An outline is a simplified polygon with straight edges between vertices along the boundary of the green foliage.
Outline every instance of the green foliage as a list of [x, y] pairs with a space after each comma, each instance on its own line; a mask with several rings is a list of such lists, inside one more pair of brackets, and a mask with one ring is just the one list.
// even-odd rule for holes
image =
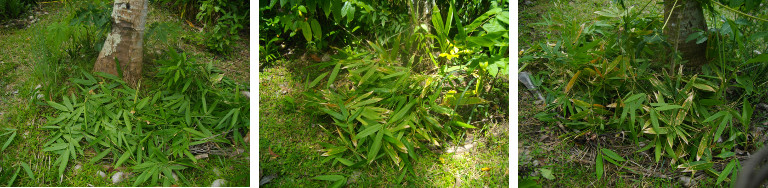
[[[766, 80], [764, 76], [767, 72], [765, 60], [759, 53], [765, 48], [765, 44], [751, 41], [759, 40], [766, 24], [740, 18], [733, 19], [714, 13], [710, 21], [712, 27], [706, 32], [698, 32], [686, 37], [689, 41], [708, 42], [708, 65], [704, 65], [700, 72], [692, 72], [685, 68], [678, 55], [666, 56], [669, 45], [661, 31], [663, 21], [659, 15], [640, 16], [648, 4], [640, 7], [621, 9], [612, 6], [596, 12], [598, 19], [579, 23], [555, 12], [537, 24], [551, 31], [562, 31], [520, 52], [521, 70], [532, 69], [549, 76], [540, 85], [547, 93], [548, 112], [535, 116], [543, 121], [560, 121], [571, 129], [600, 132], [625, 131], [633, 144], [645, 144], [638, 152], [653, 149], [655, 160], [670, 159], [670, 165], [694, 173], [700, 170], [718, 178], [717, 183], [723, 183], [736, 165], [732, 161], [721, 173], [715, 170], [715, 163], [722, 162], [718, 158], [728, 161], [734, 159], [733, 150], [737, 147], [751, 147], [754, 142], [747, 133], [753, 125], [754, 104], [765, 101], [765, 95], [755, 91], [766, 91]], [[603, 159], [619, 166], [616, 162], [622, 157], [614, 152], [603, 149], [596, 160], [598, 179], [603, 175]]]
[[204, 34], [205, 39], [202, 43], [206, 45], [207, 48], [215, 52], [220, 53], [227, 53], [231, 51], [231, 47], [235, 41], [240, 40], [239, 31], [243, 29], [244, 24], [247, 24], [248, 13], [246, 10], [246, 13], [242, 15], [238, 15], [230, 13], [225, 14], [217, 20], [216, 24], [211, 31]]
[[1, 147], [0, 148], [0, 152], [4, 151], [10, 144], [14, 139], [16, 137], [17, 133], [16, 129], [4, 128], [3, 129], [8, 132], [4, 132], [3, 134], [0, 134], [0, 137], [5, 137], [3, 136], [9, 135], [6, 140], [7, 141], [3, 142]]
[[[44, 150], [58, 155], [55, 165], [61, 175], [71, 160], [83, 155], [83, 150], [92, 149], [99, 153], [90, 163], [95, 163], [108, 156], [112, 156], [114, 166], [129, 166], [136, 172], [142, 173], [135, 180], [135, 186], [148, 182], [154, 186], [160, 181], [167, 186], [174, 182], [170, 173], [179, 173], [187, 167], [196, 167], [196, 160], [188, 147], [209, 142], [233, 145], [243, 144], [241, 132], [248, 127], [248, 100], [240, 96], [239, 91], [242, 86], [236, 85], [215, 72], [209, 64], [206, 69], [191, 67], [201, 67], [190, 60], [183, 59], [160, 65], [158, 76], [170, 84], [166, 87], [150, 92], [145, 96], [140, 95], [140, 90], [128, 87], [118, 77], [101, 73], [96, 73], [103, 79], [98, 79], [83, 71], [81, 78], [70, 79], [80, 92], [62, 97], [61, 102], [47, 101], [48, 105], [56, 111], [43, 128], [52, 131]], [[181, 84], [180, 80], [196, 84], [185, 84], [188, 90], [178, 90]], [[174, 53], [172, 59], [186, 56]], [[199, 77], [213, 75], [204, 80]], [[178, 71], [187, 71], [183, 75]], [[193, 65], [179, 67], [183, 64]]]
[[32, 8], [33, 5], [36, 5], [36, 0], [0, 0], [0, 23], [10, 19], [15, 19], [20, 18], [23, 13]]

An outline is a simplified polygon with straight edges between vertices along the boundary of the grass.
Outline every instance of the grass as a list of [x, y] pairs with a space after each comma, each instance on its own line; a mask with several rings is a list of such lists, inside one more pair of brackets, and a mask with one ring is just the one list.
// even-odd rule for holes
[[[402, 174], [391, 161], [385, 159], [357, 169], [345, 168], [341, 164], [321, 163], [325, 157], [320, 156], [321, 142], [334, 143], [336, 135], [334, 130], [324, 130], [330, 127], [330, 118], [312, 116], [302, 112], [301, 103], [293, 104], [302, 98], [303, 83], [307, 76], [313, 78], [323, 71], [317, 70], [303, 70], [294, 67], [304, 67], [305, 62], [289, 58], [264, 69], [259, 76], [260, 111], [259, 148], [260, 177], [274, 175], [278, 176], [264, 187], [319, 187], [328, 186], [331, 182], [311, 179], [320, 175], [342, 175], [348, 178], [348, 186], [353, 187], [445, 187], [453, 186], [466, 187], [506, 187], [509, 181], [508, 160], [507, 156], [509, 143], [506, 121], [487, 125], [484, 131], [475, 131], [479, 145], [474, 147], [470, 152], [461, 154], [435, 153], [421, 150], [416, 160], [412, 161], [413, 171]], [[288, 98], [292, 98], [294, 103], [289, 102]], [[489, 168], [484, 172], [482, 168]]]
[[[17, 135], [6, 150], [0, 154], [0, 185], [5, 186], [21, 163], [29, 164], [34, 175], [34, 179], [27, 176], [23, 169], [19, 174], [11, 186], [80, 186], [132, 186], [132, 178], [115, 185], [96, 175], [96, 171], [105, 171], [109, 177], [116, 172], [109, 172], [104, 166], [109, 164], [88, 164], [88, 160], [96, 154], [92, 151], [85, 150], [85, 158], [81, 156], [70, 162], [63, 177], [58, 177], [56, 169], [52, 164], [55, 159], [53, 154], [42, 151], [42, 145], [47, 141], [48, 131], [41, 129], [47, 118], [53, 114], [50, 108], [35, 103], [43, 101], [36, 99], [35, 86], [44, 83], [47, 73], [60, 74], [64, 81], [69, 77], [68, 73], [76, 73], [81, 69], [90, 71], [94, 59], [85, 58], [71, 62], [59, 69], [40, 58], [40, 43], [34, 42], [44, 35], [50, 34], [45, 30], [48, 25], [63, 21], [69, 14], [69, 9], [59, 2], [41, 4], [40, 10], [49, 14], [33, 15], [41, 20], [24, 29], [8, 28], [0, 28], [0, 52], [0, 87], [0, 128], [17, 129]], [[250, 176], [248, 152], [236, 157], [222, 157], [213, 155], [197, 163], [198, 169], [191, 168], [182, 171], [182, 186], [210, 186], [215, 179], [226, 179], [228, 186], [250, 186]], [[248, 57], [240, 53], [248, 54], [248, 40], [240, 40], [235, 48], [240, 52], [227, 57], [217, 56], [177, 38], [168, 41], [169, 44], [179, 45], [181, 49], [197, 56], [199, 62], [213, 61], [215, 66], [225, 71], [225, 75], [240, 83], [248, 83]], [[194, 31], [190, 29], [175, 15], [151, 5], [147, 25], [154, 22], [170, 20], [171, 24], [177, 24], [184, 28], [179, 35], [186, 36], [195, 35]], [[154, 56], [159, 56], [151, 50], [163, 48], [159, 45], [147, 47], [144, 76], [145, 86], [157, 85], [158, 81], [153, 79]], [[56, 93], [63, 94], [71, 91], [63, 89], [69, 87], [69, 83], [63, 81], [51, 89]], [[44, 100], [59, 100], [45, 95]], [[73, 169], [77, 164], [83, 165], [79, 170]], [[7, 136], [0, 137], [4, 143]]]

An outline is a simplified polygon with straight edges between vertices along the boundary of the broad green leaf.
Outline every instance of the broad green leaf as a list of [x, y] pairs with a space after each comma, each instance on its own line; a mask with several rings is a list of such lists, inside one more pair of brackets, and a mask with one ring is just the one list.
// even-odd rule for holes
[[328, 187], [331, 188], [340, 188], [345, 185], [346, 185], [346, 180], [347, 182], [346, 178], [344, 179], [342, 179], [335, 182], [330, 186]]
[[655, 159], [656, 162], [658, 163], [660, 159], [661, 155], [661, 151], [662, 147], [660, 139], [659, 140], [658, 136], [655, 142], [655, 146], [656, 145], [654, 149]]
[[204, 138], [208, 136], [196, 130], [190, 128], [186, 128], [186, 127], [182, 129], [188, 132], [196, 135], [200, 137], [200, 138]]
[[68, 146], [68, 144], [64, 143], [56, 143], [58, 144], [54, 144], [47, 148], [43, 149], [44, 152], [51, 151], [56, 151], [67, 148]]
[[720, 137], [725, 128], [725, 127], [728, 123], [732, 117], [729, 113], [728, 115], [725, 116], [719, 125], [714, 136], [712, 140], [718, 140]]
[[375, 72], [378, 68], [378, 66], [379, 65], [375, 64], [371, 66], [370, 67], [366, 73], [360, 80], [358, 84], [358, 86], [359, 86], [366, 82]]
[[540, 170], [542, 177], [543, 177], [549, 180], [554, 180], [555, 178], [551, 170], [549, 169], [541, 168]]
[[412, 106], [416, 104], [417, 100], [413, 100], [404, 107], [397, 112], [394, 116], [387, 121], [387, 123], [393, 123], [403, 118], [410, 109]]
[[357, 139], [361, 139], [366, 137], [378, 131], [382, 128], [383, 125], [379, 124], [371, 126], [370, 126], [363, 130], [358, 133], [354, 138]]
[[604, 169], [603, 166], [603, 160], [602, 153], [600, 153], [598, 152], [596, 159], [596, 174], [598, 179], [600, 179], [602, 177]]
[[341, 10], [342, 14], [342, 16], [346, 16], [347, 18], [347, 23], [351, 22], [352, 21], [354, 17], [355, 9], [354, 5], [350, 4], [352, 3], [348, 1], [344, 3], [344, 5]]
[[370, 104], [376, 103], [377, 102], [383, 99], [381, 98], [373, 98], [366, 100], [355, 104], [350, 107], [351, 108], [356, 108]]
[[17, 176], [21, 169], [20, 167], [17, 167], [17, 169], [10, 179], [7, 184], [7, 187], [11, 187], [11, 184], [12, 186], [14, 182], [17, 177]]
[[641, 97], [645, 97], [647, 95], [644, 93], [638, 93], [640, 94], [635, 94], [627, 98], [624, 102], [625, 103], [629, 103], [641, 98]]
[[460, 127], [474, 129], [475, 129], [477, 128], [473, 126], [465, 123], [463, 122], [457, 121], [453, 121], [454, 125], [456, 125]]
[[734, 156], [736, 154], [733, 152], [723, 152], [714, 157], [717, 157], [723, 159]]
[[321, 156], [333, 156], [333, 155], [341, 153], [347, 150], [347, 147], [343, 146], [339, 146], [341, 147], [336, 147], [328, 149], [327, 149], [325, 153], [321, 154]]
[[316, 19], [312, 19], [310, 23], [311, 23], [311, 28], [313, 32], [315, 39], [320, 40], [322, 39], [322, 33], [321, 26], [317, 20]]
[[120, 165], [121, 165], [129, 159], [131, 155], [131, 152], [129, 151], [127, 151], [122, 154], [122, 155], [118, 160], [115, 165], [115, 168], [120, 167]]
[[703, 155], [705, 150], [709, 148], [709, 139], [708, 135], [704, 135], [706, 136], [702, 136], [702, 138], [697, 149], [697, 151], [696, 160], [700, 160]]
[[682, 106], [678, 105], [665, 105], [655, 108], [657, 111], [664, 111], [668, 110], [677, 109], [683, 108]]
[[337, 112], [331, 110], [327, 108], [321, 108], [321, 112], [322, 111], [330, 115], [336, 119], [339, 120], [346, 121], [347, 117], [345, 117], [341, 114]]
[[351, 166], [354, 165], [354, 162], [348, 160], [340, 157], [337, 157], [336, 160], [347, 166]]
[[64, 171], [65, 170], [69, 160], [69, 155], [70, 157], [69, 151], [65, 151], [61, 156], [60, 154], [59, 160], [60, 158], [59, 169], [59, 175], [63, 175]]
[[65, 106], [52, 101], [47, 101], [47, 105], [48, 104], [52, 107], [58, 110], [68, 112], [69, 110]]
[[299, 23], [302, 31], [302, 33], [306, 40], [308, 42], [312, 41], [312, 33], [310, 24], [307, 22], [303, 21]]
[[728, 112], [726, 111], [721, 111], [705, 119], [702, 123], [706, 123], [714, 120], [724, 115], [728, 114]]
[[372, 145], [368, 152], [367, 159], [368, 157], [369, 164], [373, 162], [377, 156], [379, 152], [379, 148], [380, 149], [383, 136], [383, 131], [379, 131], [376, 136]]
[[748, 60], [747, 63], [748, 64], [749, 64], [757, 62], [768, 62], [768, 54], [761, 54], [753, 58]]
[[611, 150], [603, 148], [600, 150], [607, 156], [613, 159], [614, 160], [621, 162], [626, 161], [625, 159], [616, 153]]
[[408, 153], [408, 151], [406, 147], [401, 141], [396, 138], [385, 135], [384, 138], [387, 141], [393, 144], [392, 146], [393, 146], [400, 151], [404, 153]]
[[691, 162], [683, 164], [678, 165], [678, 168], [682, 168], [684, 169], [683, 172], [689, 172], [703, 170], [710, 168], [713, 166], [713, 163], [706, 161], [694, 161], [696, 162]]
[[332, 72], [328, 81], [326, 88], [329, 88], [331, 84], [333, 84], [337, 76], [340, 69], [341, 63], [337, 63]]
[[722, 181], [726, 179], [727, 177], [731, 172], [735, 166], [736, 164], [736, 159], [732, 159], [727, 165], [724, 169], [719, 175], [715, 183], [719, 185]]
[[21, 167], [23, 167], [23, 168], [27, 174], [30, 179], [35, 179], [34, 173], [31, 170], [30, 166], [25, 162], [21, 162]]
[[344, 179], [345, 179], [345, 177], [340, 175], [320, 175], [322, 176], [318, 176], [311, 178], [316, 180], [331, 181], [338, 181]]
[[112, 149], [108, 148], [106, 149], [100, 153], [98, 154], [89, 161], [89, 164], [94, 164], [111, 152], [111, 150]]
[[2, 147], [1, 149], [0, 147], [0, 151], [4, 151], [10, 144], [14, 139], [17, 133], [18, 132], [14, 131], [13, 132], [10, 137], [6, 141]]
[[324, 78], [328, 73], [327, 72], [322, 74], [316, 78], [309, 84], [308, 88], [312, 88], [320, 82], [320, 80]]

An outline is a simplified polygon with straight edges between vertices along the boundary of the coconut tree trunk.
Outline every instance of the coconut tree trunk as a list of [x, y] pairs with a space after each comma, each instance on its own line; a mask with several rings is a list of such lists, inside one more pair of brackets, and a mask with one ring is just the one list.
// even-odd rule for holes
[[664, 21], [668, 20], [663, 32], [674, 49], [682, 53], [682, 59], [688, 61], [688, 65], [692, 68], [699, 67], [706, 63], [706, 42], [700, 44], [696, 44], [696, 39], [686, 43], [687, 37], [692, 33], [707, 30], [706, 21], [704, 17], [701, 4], [695, 0], [664, 0]]
[[148, 0], [115, 0], [112, 15], [113, 20], [111, 33], [109, 33], [94, 66], [94, 72], [102, 72], [112, 74], [118, 76], [122, 75], [122, 79], [131, 87], [135, 87], [141, 76], [143, 56], [143, 37], [148, 9]]

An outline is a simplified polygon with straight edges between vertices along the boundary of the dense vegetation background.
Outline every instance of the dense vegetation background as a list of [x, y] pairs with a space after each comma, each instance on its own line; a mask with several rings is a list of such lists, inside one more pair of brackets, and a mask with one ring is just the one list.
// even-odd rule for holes
[[[706, 25], [705, 29], [695, 30], [684, 36], [670, 37], [665, 29], [671, 27], [666, 16], [673, 7], [682, 12], [689, 9], [671, 3], [688, 1], [581, 1], [553, 0], [549, 1], [521, 1], [519, 16], [519, 71], [530, 75], [530, 84], [543, 94], [543, 101], [536, 103], [537, 96], [521, 86], [519, 102], [520, 108], [518, 178], [522, 187], [559, 186], [607, 186], [611, 187], [684, 186], [715, 187], [733, 185], [749, 154], [764, 146], [768, 94], [768, 60], [766, 40], [768, 24], [764, 18], [768, 12], [763, 1], [700, 1]], [[704, 58], [703, 64], [689, 60], [675, 41], [684, 41], [706, 47], [698, 58]]]
[[509, 10], [507, 1], [379, 1], [357, 0], [331, 1], [260, 1], [259, 45], [260, 83], [260, 121], [259, 150], [260, 177], [266, 187], [323, 186], [381, 187], [400, 186], [508, 186], [508, 117]]
[[0, 143], [0, 184], [7, 186], [206, 186], [212, 185], [249, 186], [249, 155], [243, 137], [249, 130], [249, 99], [240, 92], [249, 90], [248, 53], [249, 49], [248, 38], [249, 3], [245, 1], [151, 0], [144, 37], [144, 73], [137, 87], [129, 87], [116, 75], [92, 73], [94, 62], [110, 29], [113, 0], [79, 1], [32, 1], [2, 0], [0, 4], [0, 12], [13, 14], [0, 14], [0, 73]]

